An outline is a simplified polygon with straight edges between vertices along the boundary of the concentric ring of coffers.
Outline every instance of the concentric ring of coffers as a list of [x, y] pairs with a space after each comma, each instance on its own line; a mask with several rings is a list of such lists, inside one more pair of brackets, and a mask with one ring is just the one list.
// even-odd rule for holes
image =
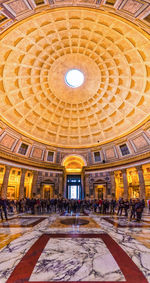
[[[64, 147], [88, 147], [114, 139], [133, 130], [148, 119], [149, 113], [150, 97], [149, 93], [150, 87], [150, 44], [148, 36], [134, 25], [120, 18], [107, 13], [86, 8], [67, 7], [62, 9], [56, 9], [35, 15], [15, 25], [1, 36], [0, 47], [0, 111], [2, 118], [18, 131], [36, 140], [52, 145]], [[84, 73], [85, 79], [84, 84], [77, 88], [71, 88], [65, 84], [64, 79], [66, 72], [71, 69], [79, 69]]]

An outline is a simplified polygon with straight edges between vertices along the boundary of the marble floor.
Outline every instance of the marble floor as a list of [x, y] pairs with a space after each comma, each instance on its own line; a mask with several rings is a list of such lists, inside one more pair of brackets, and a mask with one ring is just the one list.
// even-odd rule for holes
[[63, 282], [76, 282], [81, 281], [86, 282], [117, 283], [121, 282], [132, 283], [145, 283], [150, 282], [150, 214], [145, 208], [141, 223], [130, 221], [123, 216], [119, 217], [118, 216], [102, 215], [91, 213], [72, 214], [64, 213], [60, 215], [54, 213], [50, 215], [17, 215], [13, 216], [7, 221], [0, 222], [0, 283], [22, 283]]

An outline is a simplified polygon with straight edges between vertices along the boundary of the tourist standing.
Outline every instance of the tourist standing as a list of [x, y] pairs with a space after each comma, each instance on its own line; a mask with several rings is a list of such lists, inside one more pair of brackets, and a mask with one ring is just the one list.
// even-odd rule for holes
[[2, 198], [0, 200], [0, 204], [1, 218], [3, 221], [3, 213], [4, 211], [5, 219], [8, 220], [7, 215], [7, 203], [6, 199]]
[[136, 199], [135, 207], [136, 215], [137, 219], [136, 219], [139, 223], [141, 221], [143, 209], [143, 205], [141, 201], [138, 199]]
[[136, 215], [135, 204], [136, 204], [135, 199], [134, 199], [130, 201], [131, 211], [130, 217], [130, 221], [131, 221], [133, 217], [135, 220]]
[[118, 210], [117, 215], [122, 216], [122, 212], [124, 207], [124, 202], [123, 198], [121, 198], [118, 203]]
[[110, 203], [110, 214], [114, 214], [115, 213], [116, 201], [115, 199], [112, 199]]

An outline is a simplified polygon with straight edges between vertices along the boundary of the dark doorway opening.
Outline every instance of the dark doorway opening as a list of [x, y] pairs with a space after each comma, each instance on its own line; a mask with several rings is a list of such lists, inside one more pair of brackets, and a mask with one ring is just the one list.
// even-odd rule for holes
[[67, 178], [67, 195], [68, 199], [74, 199], [78, 200], [81, 199], [81, 176], [79, 175], [68, 175]]

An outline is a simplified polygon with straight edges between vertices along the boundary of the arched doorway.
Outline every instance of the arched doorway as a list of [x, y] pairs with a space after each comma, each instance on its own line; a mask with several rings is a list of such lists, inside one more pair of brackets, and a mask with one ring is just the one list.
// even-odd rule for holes
[[106, 184], [103, 180], [99, 180], [95, 182], [94, 185], [94, 198], [97, 199], [105, 199], [106, 197]]
[[46, 180], [43, 182], [41, 182], [41, 195], [43, 199], [52, 199], [54, 196], [54, 183], [50, 180]]
[[53, 198], [53, 185], [51, 184], [52, 185], [48, 184], [44, 184], [43, 187], [44, 200], [45, 199], [49, 199]]
[[86, 163], [86, 162], [83, 157], [82, 157], [78, 155], [69, 155], [63, 159], [62, 164], [65, 168], [65, 185], [64, 194], [65, 198], [72, 199], [83, 199], [84, 197], [83, 178], [83, 174], [82, 170], [84, 165], [85, 167]]

